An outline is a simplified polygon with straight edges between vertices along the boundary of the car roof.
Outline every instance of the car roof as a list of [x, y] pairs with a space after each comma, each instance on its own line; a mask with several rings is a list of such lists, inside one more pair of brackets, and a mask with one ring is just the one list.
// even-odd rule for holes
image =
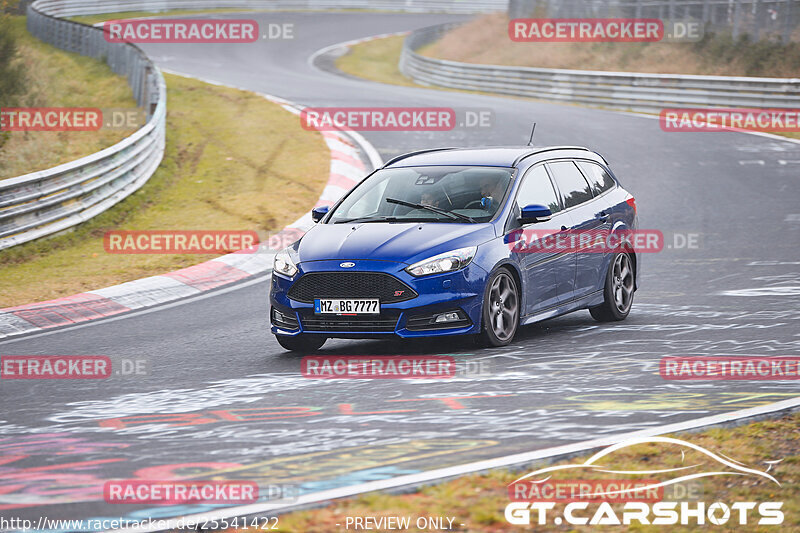
[[547, 159], [561, 156], [568, 157], [575, 157], [575, 151], [584, 152], [579, 156], [606, 162], [600, 155], [584, 147], [571, 146], [505, 146], [501, 147], [457, 148], [441, 148], [422, 150], [403, 154], [392, 159], [385, 164], [383, 168], [392, 168], [416, 166], [446, 165], [459, 166], [484, 166], [515, 167], [523, 160], [531, 156], [546, 155]]

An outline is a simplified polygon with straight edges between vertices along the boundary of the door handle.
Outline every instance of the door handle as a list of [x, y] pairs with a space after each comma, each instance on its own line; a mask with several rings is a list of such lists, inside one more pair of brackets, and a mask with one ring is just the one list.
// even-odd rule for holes
[[596, 218], [604, 222], [608, 221], [610, 217], [610, 215], [606, 212], [601, 212]]
[[561, 228], [562, 231], [565, 231], [569, 229], [566, 226], [562, 225]]

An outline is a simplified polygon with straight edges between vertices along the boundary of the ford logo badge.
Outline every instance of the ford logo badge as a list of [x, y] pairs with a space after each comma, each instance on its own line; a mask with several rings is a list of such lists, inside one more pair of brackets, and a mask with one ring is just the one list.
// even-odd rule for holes
[[339, 266], [343, 268], [351, 268], [355, 266], [355, 263], [351, 262], [344, 262], [339, 264]]

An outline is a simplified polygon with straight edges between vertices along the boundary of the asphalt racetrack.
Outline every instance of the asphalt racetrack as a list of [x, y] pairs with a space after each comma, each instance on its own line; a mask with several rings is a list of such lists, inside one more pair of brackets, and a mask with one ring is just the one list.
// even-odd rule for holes
[[[635, 194], [641, 228], [663, 230], [668, 247], [643, 259], [641, 286], [626, 322], [599, 325], [584, 311], [522, 329], [511, 347], [477, 350], [471, 343], [453, 340], [416, 342], [329, 340], [322, 355], [451, 354], [458, 360], [483, 364], [484, 373], [447, 380], [311, 380], [300, 376], [300, 356], [285, 352], [270, 335], [267, 313], [268, 276], [151, 310], [0, 342], [3, 355], [99, 355], [148, 361], [148, 376], [111, 378], [99, 385], [91, 380], [5, 380], [2, 387], [0, 510], [24, 518], [174, 517], [211, 509], [210, 505], [107, 505], [98, 486], [108, 479], [226, 478], [254, 480], [263, 485], [287, 485], [307, 493], [643, 429], [785, 400], [798, 396], [797, 381], [667, 381], [658, 374], [662, 356], [800, 356], [800, 205], [799, 198], [800, 144], [767, 136], [738, 133], [665, 133], [652, 118], [576, 106], [476, 94], [376, 84], [330, 72], [331, 57], [308, 58], [327, 45], [384, 33], [404, 31], [464, 17], [426, 14], [276, 12], [253, 14], [260, 24], [293, 23], [294, 38], [235, 44], [143, 45], [144, 50], [164, 69], [285, 98], [297, 104], [319, 106], [441, 107], [490, 112], [491, 127], [460, 127], [444, 132], [362, 132], [385, 160], [407, 151], [429, 147], [526, 144], [532, 120], [537, 122], [537, 145], [584, 145], [604, 155], [626, 188]], [[696, 241], [691, 250], [681, 246], [688, 238]]]

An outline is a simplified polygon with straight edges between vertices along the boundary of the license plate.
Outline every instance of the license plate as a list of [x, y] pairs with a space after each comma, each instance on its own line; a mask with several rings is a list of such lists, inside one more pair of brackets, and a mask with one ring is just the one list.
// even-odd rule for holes
[[379, 314], [380, 310], [379, 299], [315, 299], [314, 304], [314, 310], [315, 314], [359, 315], [362, 314]]

